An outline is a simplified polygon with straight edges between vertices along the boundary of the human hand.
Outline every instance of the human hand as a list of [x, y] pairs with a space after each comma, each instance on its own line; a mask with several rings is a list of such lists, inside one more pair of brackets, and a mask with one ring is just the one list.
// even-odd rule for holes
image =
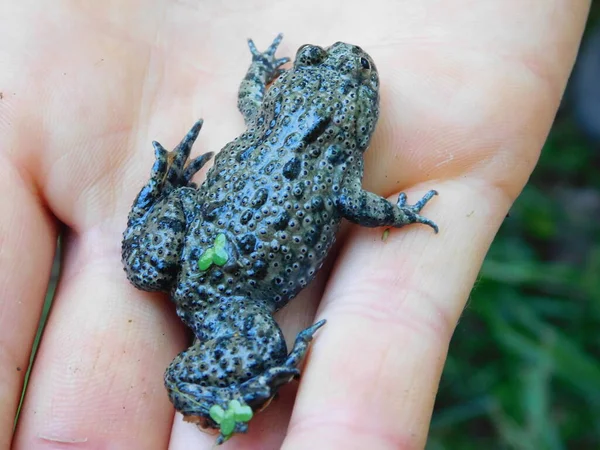
[[153, 160], [152, 138], [172, 147], [199, 116], [207, 120], [193, 153], [217, 150], [243, 130], [243, 121], [236, 109], [236, 90], [251, 58], [244, 39], [251, 36], [264, 49], [280, 30], [287, 34], [277, 55], [291, 57], [302, 43], [328, 45], [340, 40], [360, 45], [374, 58], [381, 78], [381, 117], [366, 159], [365, 188], [393, 198], [404, 190], [413, 201], [431, 187], [441, 192], [423, 212], [441, 227], [438, 235], [418, 224], [392, 231], [384, 242], [381, 229], [347, 228], [331, 273], [324, 273], [279, 315], [288, 338], [317, 318], [329, 321], [316, 337], [295, 400], [294, 385], [283, 388], [281, 398], [251, 422], [248, 436], [236, 436], [223, 448], [423, 448], [447, 346], [491, 240], [533, 168], [557, 107], [575, 56], [589, 2], [562, 2], [557, 0], [474, 2], [460, 0], [439, 2], [349, 1], [340, 4], [305, 1], [272, 3], [241, 2], [229, 7], [216, 2], [53, 2], [51, 9], [34, 0], [3, 3], [0, 84], [0, 186], [0, 323], [0, 449], [8, 449], [24, 371], [37, 327], [60, 221], [66, 225], [63, 271], [28, 389], [13, 449], [37, 449], [64, 442], [95, 448], [210, 448], [214, 439], [175, 419], [161, 382], [165, 367], [186, 342], [185, 331], [165, 297], [138, 291], [128, 284], [120, 264], [120, 239], [133, 197], [146, 179]]

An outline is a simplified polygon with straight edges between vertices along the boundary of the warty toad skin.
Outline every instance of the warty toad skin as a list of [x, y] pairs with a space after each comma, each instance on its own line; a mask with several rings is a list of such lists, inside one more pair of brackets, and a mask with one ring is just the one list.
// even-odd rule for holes
[[188, 161], [192, 146], [203, 123], [199, 120], [171, 153], [154, 141], [156, 159], [149, 180], [133, 202], [122, 244], [122, 258], [128, 278], [140, 290], [169, 292], [181, 320], [192, 330], [195, 338], [192, 346], [178, 355], [166, 370], [165, 384], [174, 408], [203, 427], [220, 429], [219, 444], [235, 433], [246, 432], [253, 413], [265, 406], [281, 386], [299, 375], [298, 367], [316, 330], [324, 324], [323, 320], [300, 332], [289, 354], [281, 330], [272, 316], [312, 281], [332, 246], [342, 218], [366, 227], [399, 227], [414, 223], [426, 224], [437, 232], [437, 225], [418, 213], [437, 192], [431, 190], [413, 206], [401, 193], [396, 204], [362, 189], [363, 159], [379, 115], [379, 78], [374, 62], [360, 47], [340, 42], [326, 48], [306, 44], [298, 50], [291, 70], [280, 69], [289, 58], [274, 58], [281, 34], [265, 52], [259, 53], [251, 40], [252, 62], [239, 89], [238, 105], [248, 129], [218, 153], [204, 183], [198, 188], [190, 179], [212, 156], [211, 152]]

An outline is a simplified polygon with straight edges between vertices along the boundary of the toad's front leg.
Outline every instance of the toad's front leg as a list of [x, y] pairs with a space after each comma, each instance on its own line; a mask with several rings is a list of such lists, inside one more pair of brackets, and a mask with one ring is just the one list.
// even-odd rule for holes
[[150, 179], [137, 196], [128, 217], [128, 222], [122, 242], [122, 260], [129, 280], [139, 289], [151, 291], [168, 291], [178, 271], [180, 254], [187, 223], [185, 212], [193, 205], [195, 184], [191, 182], [192, 176], [212, 157], [211, 153], [205, 154], [187, 163], [192, 146], [201, 128], [202, 121], [198, 121], [174, 150], [169, 152], [158, 143], [154, 142], [156, 160], [152, 169]]
[[277, 59], [275, 55], [278, 46], [282, 39], [283, 35], [279, 34], [265, 52], [259, 52], [251, 39], [248, 40], [249, 47], [252, 54], [252, 62], [243, 81], [240, 85], [238, 95], [238, 108], [243, 115], [246, 124], [249, 124], [256, 116], [261, 106], [267, 85], [280, 75], [283, 70], [279, 68], [290, 60], [286, 57]]
[[341, 194], [336, 198], [336, 205], [341, 215], [347, 219], [362, 226], [371, 227], [387, 226], [398, 227], [414, 223], [428, 224], [437, 234], [439, 228], [435, 223], [419, 214], [421, 210], [433, 196], [437, 195], [436, 190], [430, 190], [415, 205], [408, 205], [406, 194], [400, 192], [396, 206], [386, 199], [375, 194], [364, 190], [358, 185], [342, 188]]

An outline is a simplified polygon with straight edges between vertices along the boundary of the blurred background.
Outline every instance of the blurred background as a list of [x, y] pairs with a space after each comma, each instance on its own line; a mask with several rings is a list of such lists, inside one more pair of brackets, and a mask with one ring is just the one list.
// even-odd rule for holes
[[491, 248], [452, 341], [435, 408], [427, 450], [513, 449], [522, 450], [600, 449], [600, 4], [596, 1], [592, 10], [579, 56], [561, 107], [536, 169], [524, 191], [511, 210]]
[[[427, 450], [515, 449], [522, 450], [600, 449], [600, 3], [594, 3], [592, 8], [580, 54], [561, 107], [532, 178], [510, 212], [491, 248], [465, 311], [454, 335], [436, 403]], [[46, 318], [58, 276], [58, 265], [55, 264], [42, 321]], [[41, 332], [41, 326], [32, 355], [33, 360]]]

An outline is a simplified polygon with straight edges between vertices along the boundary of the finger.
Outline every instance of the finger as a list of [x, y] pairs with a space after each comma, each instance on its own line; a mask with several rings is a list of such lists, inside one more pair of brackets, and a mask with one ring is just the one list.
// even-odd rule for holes
[[9, 449], [11, 440], [11, 432], [20, 398], [29, 358], [40, 315], [49, 278], [56, 241], [56, 231], [54, 221], [42, 207], [39, 200], [27, 183], [28, 176], [21, 174], [9, 160], [7, 154], [1, 154], [0, 159], [0, 192], [5, 193], [0, 196], [0, 397], [0, 449]]
[[117, 257], [120, 232], [88, 231], [83, 236], [71, 237], [65, 243], [64, 266], [52, 309], [35, 364], [14, 444], [14, 449], [32, 449], [68, 443], [82, 443], [95, 448], [128, 448], [165, 449], [169, 438], [172, 410], [162, 384], [162, 375], [166, 366], [184, 340], [184, 336], [175, 334], [176, 320], [163, 296], [145, 294], [129, 286]]
[[[19, 101], [14, 104], [10, 133], [19, 152], [53, 212], [71, 229], [65, 242], [63, 271], [33, 371], [13, 444], [14, 449], [45, 448], [76, 444], [97, 448], [126, 448], [165, 449], [169, 438], [173, 412], [162, 385], [163, 370], [185, 340], [168, 302], [163, 297], [139, 292], [129, 285], [122, 270], [119, 245], [125, 224], [126, 209], [133, 199], [133, 193], [121, 195], [120, 187], [137, 180], [123, 182], [120, 176], [124, 160], [132, 154], [129, 130], [134, 127], [136, 105], [140, 104], [140, 80], [144, 71], [148, 47], [146, 37], [134, 27], [127, 26], [128, 39], [105, 31], [110, 17], [120, 20], [124, 16], [106, 15], [89, 8], [89, 16], [63, 2], [56, 5], [51, 14], [40, 16], [35, 8], [15, 7], [16, 23], [35, 23], [32, 27], [13, 26], [14, 42], [32, 51], [11, 51], [16, 69], [7, 82]], [[47, 274], [41, 270], [37, 273], [27, 272], [29, 286], [34, 286]], [[139, 16], [140, 27], [153, 33], [147, 16]], [[44, 258], [45, 248], [25, 246], [22, 251], [41, 251], [40, 258]], [[149, 150], [146, 165], [136, 169], [148, 173], [152, 158]], [[90, 86], [109, 86], [110, 96], [103, 89], [89, 89]], [[66, 21], [73, 25], [67, 30], [59, 24]], [[32, 217], [24, 223], [40, 223]], [[41, 99], [45, 100], [43, 107], [37, 107]]]
[[[371, 448], [375, 449], [422, 448], [448, 343], [488, 245], [502, 218], [498, 211], [508, 209], [509, 201], [505, 195], [488, 191], [481, 195], [469, 196], [469, 189], [461, 189], [447, 182], [438, 186], [444, 202], [433, 203], [426, 208], [427, 215], [437, 220], [441, 231], [437, 236], [428, 229], [415, 225], [403, 230], [393, 230], [386, 240], [382, 240], [382, 230], [359, 229], [352, 234], [333, 273], [318, 318], [326, 318], [329, 322], [315, 341], [303, 378], [284, 449], [304, 448], [318, 442], [321, 448]], [[417, 198], [422, 193], [410, 191], [408, 196]]]

